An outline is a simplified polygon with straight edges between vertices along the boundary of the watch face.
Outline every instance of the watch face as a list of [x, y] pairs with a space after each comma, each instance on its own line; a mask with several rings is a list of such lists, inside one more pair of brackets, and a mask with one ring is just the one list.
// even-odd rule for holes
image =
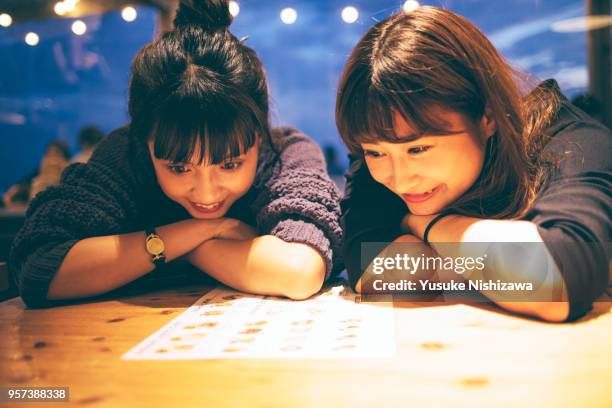
[[152, 237], [147, 240], [147, 248], [148, 252], [155, 255], [163, 253], [164, 249], [164, 245], [162, 240], [158, 237]]

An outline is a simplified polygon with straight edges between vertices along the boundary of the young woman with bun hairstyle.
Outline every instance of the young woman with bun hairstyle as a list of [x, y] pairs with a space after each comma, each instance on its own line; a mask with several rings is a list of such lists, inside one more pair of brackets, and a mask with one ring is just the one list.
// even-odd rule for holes
[[328, 176], [321, 150], [310, 138], [292, 128], [270, 128], [267, 83], [258, 55], [228, 30], [232, 18], [225, 0], [199, 1], [181, 1], [172, 29], [142, 48], [133, 61], [129, 95], [130, 124], [111, 133], [98, 147], [88, 163], [71, 165], [63, 174], [61, 185], [43, 191], [30, 203], [25, 224], [15, 239], [8, 264], [25, 303], [32, 307], [51, 306], [65, 301], [102, 294], [130, 283], [157, 268], [159, 273], [173, 274], [180, 263], [188, 263], [223, 283], [241, 291], [303, 299], [317, 292], [326, 278], [339, 269], [338, 249], [341, 241], [339, 192]]
[[[450, 246], [442, 243], [458, 243], [459, 255], [468, 242], [496, 243], [507, 242], [540, 243], [554, 270], [549, 274], [551, 289], [562, 287], [550, 301], [498, 301], [499, 306], [511, 311], [557, 322], [576, 319], [589, 311], [592, 302], [607, 288], [612, 224], [612, 136], [610, 130], [571, 105], [561, 93], [555, 81], [549, 80], [535, 86], [529, 84], [529, 78], [512, 69], [482, 32], [466, 19], [450, 11], [434, 7], [420, 7], [414, 11], [398, 13], [376, 24], [361, 38], [350, 56], [340, 81], [336, 109], [336, 118], [339, 131], [352, 156], [345, 197], [342, 202], [342, 223], [345, 233], [344, 258], [351, 282], [359, 290], [367, 261], [362, 258], [362, 244], [369, 242], [412, 242], [445, 257]], [[490, 272], [490, 279], [530, 281], [532, 277], [522, 267], [529, 257], [524, 253]]]

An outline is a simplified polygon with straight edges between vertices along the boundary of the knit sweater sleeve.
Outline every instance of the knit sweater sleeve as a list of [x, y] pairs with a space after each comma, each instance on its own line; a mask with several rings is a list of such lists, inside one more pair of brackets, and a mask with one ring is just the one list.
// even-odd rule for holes
[[278, 157], [268, 171], [264, 171], [261, 191], [254, 205], [259, 209], [257, 215], [257, 226], [261, 233], [274, 235], [288, 242], [296, 242], [308, 244], [319, 252], [326, 261], [326, 279], [343, 268], [340, 256], [340, 248], [342, 237], [342, 230], [339, 224], [340, 211], [339, 204], [339, 190], [327, 174], [325, 160], [318, 145], [302, 133], [290, 128], [282, 128], [280, 136], [281, 148]]
[[13, 242], [9, 259], [9, 271], [17, 286], [24, 302], [30, 307], [43, 307], [52, 306], [61, 302], [47, 300], [47, 294], [51, 281], [66, 255], [79, 240], [90, 237], [110, 235], [129, 231], [128, 221], [134, 217], [134, 206], [125, 180], [121, 180], [117, 175], [117, 171], [98, 162], [90, 162], [86, 164], [77, 163], [70, 166], [63, 172], [60, 186], [51, 187], [38, 194], [31, 203], [26, 214], [26, 220]]

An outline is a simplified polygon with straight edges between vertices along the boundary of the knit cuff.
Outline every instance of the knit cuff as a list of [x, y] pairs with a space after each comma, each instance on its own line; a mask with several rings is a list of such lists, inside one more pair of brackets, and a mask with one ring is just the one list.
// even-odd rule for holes
[[326, 268], [325, 277], [326, 281], [331, 274], [332, 270], [332, 251], [329, 240], [321, 230], [316, 225], [299, 220], [287, 219], [279, 222], [271, 231], [270, 234], [275, 236], [286, 242], [303, 243], [308, 245], [318, 251], [325, 261]]
[[53, 301], [47, 299], [49, 287], [52, 280], [68, 252], [79, 240], [70, 240], [55, 246], [50, 249], [44, 247], [29, 256], [27, 261], [21, 265], [19, 271], [12, 271], [22, 299], [27, 306], [31, 308], [36, 308], [49, 307], [54, 305], [64, 303], [61, 301]]

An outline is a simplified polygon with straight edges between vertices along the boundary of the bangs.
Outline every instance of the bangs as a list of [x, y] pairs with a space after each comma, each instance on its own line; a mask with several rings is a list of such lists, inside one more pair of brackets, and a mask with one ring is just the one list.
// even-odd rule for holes
[[[361, 150], [360, 143], [376, 143], [382, 141], [392, 143], [403, 143], [415, 140], [425, 135], [446, 134], [453, 133], [449, 129], [450, 124], [444, 120], [439, 108], [445, 108], [435, 98], [422, 91], [378, 89], [374, 86], [371, 86], [360, 95], [353, 95], [351, 103], [340, 112], [340, 127], [343, 138], [351, 151], [356, 152]], [[401, 116], [411, 129], [410, 135], [396, 133], [394, 116], [396, 112]]]
[[216, 108], [208, 109], [191, 106], [187, 103], [179, 103], [174, 106], [165, 108], [162, 115], [155, 115], [155, 120], [151, 125], [150, 140], [153, 140], [155, 158], [177, 163], [212, 164], [218, 164], [245, 153], [255, 144], [258, 134], [264, 136], [265, 128], [260, 125], [254, 114], [250, 115], [244, 113], [245, 109], [239, 114], [237, 107], [230, 104], [215, 104]]

